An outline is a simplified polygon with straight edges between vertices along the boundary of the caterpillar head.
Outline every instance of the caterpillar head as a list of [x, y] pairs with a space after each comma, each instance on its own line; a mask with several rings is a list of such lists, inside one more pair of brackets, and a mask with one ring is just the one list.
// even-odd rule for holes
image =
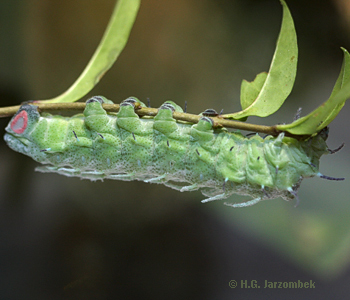
[[7, 133], [5, 134], [4, 138], [10, 148], [14, 150], [28, 155], [28, 147], [33, 146], [34, 142], [32, 139], [30, 134], [32, 130], [38, 122], [40, 118], [40, 114], [37, 110], [37, 106], [26, 104], [21, 106], [17, 113], [13, 116], [8, 125], [5, 129]]

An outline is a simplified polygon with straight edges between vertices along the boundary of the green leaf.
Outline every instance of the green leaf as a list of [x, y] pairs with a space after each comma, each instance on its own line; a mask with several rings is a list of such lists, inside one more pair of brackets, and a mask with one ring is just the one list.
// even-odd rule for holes
[[250, 106], [256, 99], [258, 96], [266, 80], [268, 74], [265, 72], [261, 72], [263, 73], [258, 74], [255, 79], [251, 82], [249, 82], [245, 80], [242, 81], [241, 88], [241, 105], [243, 110]]
[[82, 73], [69, 89], [62, 94], [52, 99], [38, 101], [41, 102], [56, 103], [71, 102], [75, 102], [87, 94], [95, 86], [114, 63], [125, 46], [136, 17], [140, 4], [140, 0], [119, 0], [115, 7], [108, 25], [99, 45], [92, 57]]
[[[344, 48], [340, 48], [342, 49], [344, 53], [344, 57], [341, 71], [339, 76], [337, 80], [331, 95], [330, 97], [332, 97], [343, 88], [343, 86], [345, 83], [350, 81], [350, 55], [348, 51]], [[323, 123], [324, 126], [321, 129], [323, 128], [333, 121], [333, 120], [338, 114], [344, 105], [345, 101], [344, 102], [336, 106]]]
[[[248, 116], [254, 116], [265, 117], [270, 115], [277, 111], [281, 106], [290, 93], [294, 84], [296, 73], [298, 55], [297, 40], [293, 20], [289, 10], [285, 2], [281, 0], [281, 3], [283, 7], [283, 17], [282, 24], [275, 51], [266, 79], [259, 93], [256, 98], [248, 107], [244, 108], [247, 102], [245, 102], [247, 98], [250, 99], [252, 93], [241, 95], [244, 102], [242, 106], [243, 110], [235, 113], [223, 115], [224, 118], [235, 119], [241, 119]], [[243, 92], [247, 93], [245, 87]]]
[[[280, 125], [275, 125], [278, 130], [286, 131], [296, 135], [310, 135], [315, 133], [319, 131], [328, 125], [330, 121], [328, 120], [333, 120], [338, 113], [339, 113], [340, 109], [344, 104], [347, 99], [350, 98], [350, 81], [348, 80], [347, 82], [342, 84], [341, 88], [338, 92], [332, 93], [331, 97], [324, 103], [312, 112], [306, 116], [301, 118], [290, 124]], [[349, 73], [345, 69], [344, 74]]]
[[308, 135], [313, 134], [319, 131], [325, 127], [337, 116], [341, 109], [344, 105], [346, 100], [350, 97], [350, 54], [346, 49], [342, 48], [344, 56], [342, 67], [338, 78], [329, 99], [324, 103], [312, 112], [306, 116], [299, 119], [290, 124], [280, 125], [276, 125], [277, 129], [290, 132], [290, 133], [298, 135]]

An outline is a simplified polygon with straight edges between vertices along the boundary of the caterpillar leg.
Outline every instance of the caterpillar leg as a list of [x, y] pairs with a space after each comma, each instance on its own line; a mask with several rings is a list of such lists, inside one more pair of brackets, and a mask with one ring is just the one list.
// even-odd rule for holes
[[145, 183], [163, 183], [164, 179], [165, 179], [167, 174], [166, 173], [157, 177], [152, 178], [144, 180]]
[[104, 175], [105, 173], [100, 171], [96, 171], [95, 170], [91, 171], [87, 171], [81, 172], [81, 175], [83, 176], [87, 176], [91, 175], [94, 176], [98, 175], [96, 176]]
[[106, 177], [104, 172], [96, 171], [85, 171], [81, 172], [81, 170], [67, 167], [61, 167], [45, 166], [41, 166], [43, 167], [38, 167], [34, 170], [44, 173], [56, 173], [69, 177], [80, 177], [86, 179], [90, 179], [91, 181], [102, 180]]
[[162, 184], [164, 184], [164, 185], [170, 188], [174, 189], [178, 191], [182, 191], [180, 190], [185, 186], [176, 184], [174, 183], [166, 182]]
[[259, 198], [254, 199], [246, 202], [238, 203], [229, 203], [225, 202], [224, 205], [236, 208], [242, 207], [246, 207], [251, 206], [256, 204], [262, 200], [263, 199], [259, 197]]
[[180, 192], [191, 191], [195, 191], [199, 189], [198, 185], [196, 184], [192, 184], [194, 185], [186, 186], [182, 187], [180, 190]]
[[110, 174], [109, 173], [108, 178], [111, 179], [126, 181], [131, 181], [135, 180], [135, 174], [133, 173], [129, 173], [131, 174]]
[[35, 168], [35, 170], [44, 173], [56, 173], [67, 176], [68, 177], [72, 177], [77, 176], [80, 171], [77, 169], [61, 167], [46, 166], [43, 166]]
[[221, 193], [223, 194], [219, 194], [215, 196], [205, 199], [200, 202], [204, 203], [208, 203], [206, 202], [221, 200], [226, 198], [230, 195], [226, 193]]

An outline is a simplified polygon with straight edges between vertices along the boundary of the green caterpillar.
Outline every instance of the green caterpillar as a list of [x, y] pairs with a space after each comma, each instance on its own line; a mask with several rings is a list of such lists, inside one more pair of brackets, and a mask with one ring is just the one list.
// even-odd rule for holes
[[173, 111], [182, 112], [182, 108], [171, 101], [165, 102], [159, 109], [155, 118], [146, 117], [140, 118], [135, 112], [135, 108], [146, 105], [132, 97], [122, 102], [118, 113], [106, 113], [101, 104], [111, 102], [103, 97], [96, 96], [86, 101], [86, 107], [83, 113], [70, 117], [38, 113], [36, 106], [27, 104], [22, 106], [10, 122], [6, 129], [7, 133], [4, 138], [10, 148], [31, 157], [38, 162], [47, 165], [36, 169], [42, 172], [54, 172], [68, 176], [75, 176], [92, 180], [108, 178], [127, 181], [136, 180], [153, 183], [160, 183], [180, 191], [189, 191], [200, 190], [207, 198], [203, 202], [228, 198], [233, 194], [250, 195], [254, 199], [243, 203], [227, 204], [234, 207], [250, 206], [262, 200], [281, 197], [285, 200], [298, 199], [297, 192], [303, 178], [316, 176], [336, 180], [343, 180], [324, 176], [318, 172], [319, 160], [323, 154], [330, 153], [325, 141], [328, 135], [327, 128], [306, 140], [299, 141], [280, 133], [278, 137], [268, 136], [264, 139], [258, 135], [248, 138], [237, 132], [228, 132], [226, 128], [213, 129], [212, 112], [202, 116], [198, 124], [178, 122], [173, 118]]

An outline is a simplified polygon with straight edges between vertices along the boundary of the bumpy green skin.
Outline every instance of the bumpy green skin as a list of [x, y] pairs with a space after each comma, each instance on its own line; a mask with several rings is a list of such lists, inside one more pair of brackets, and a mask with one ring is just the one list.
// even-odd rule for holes
[[108, 114], [102, 107], [101, 102], [108, 102], [102, 97], [98, 96], [87, 101], [84, 113], [69, 118], [47, 114], [40, 116], [34, 105], [23, 105], [17, 114], [24, 110], [28, 113], [28, 124], [23, 133], [19, 134], [10, 128], [16, 114], [6, 129], [5, 140], [12, 149], [27, 155], [46, 166], [38, 169], [43, 172], [55, 172], [68, 176], [76, 176], [93, 180], [105, 178], [123, 180], [141, 180], [146, 182], [161, 183], [181, 191], [201, 190], [204, 195], [210, 197], [204, 201], [225, 199], [234, 193], [253, 196], [254, 200], [232, 206], [254, 205], [257, 201], [281, 197], [287, 201], [294, 198], [303, 178], [312, 177], [318, 174], [319, 158], [328, 152], [326, 142], [327, 134], [323, 132], [305, 141], [298, 141], [280, 134], [278, 137], [268, 136], [264, 139], [258, 135], [248, 138], [237, 132], [229, 132], [225, 129], [213, 129], [211, 118], [202, 117], [198, 124], [188, 124], [176, 122], [172, 115], [173, 110], [182, 111], [175, 103], [168, 101], [160, 107], [158, 114], [153, 118], [140, 118], [135, 112], [134, 104], [145, 106], [135, 98], [129, 98], [123, 102], [117, 114]]

